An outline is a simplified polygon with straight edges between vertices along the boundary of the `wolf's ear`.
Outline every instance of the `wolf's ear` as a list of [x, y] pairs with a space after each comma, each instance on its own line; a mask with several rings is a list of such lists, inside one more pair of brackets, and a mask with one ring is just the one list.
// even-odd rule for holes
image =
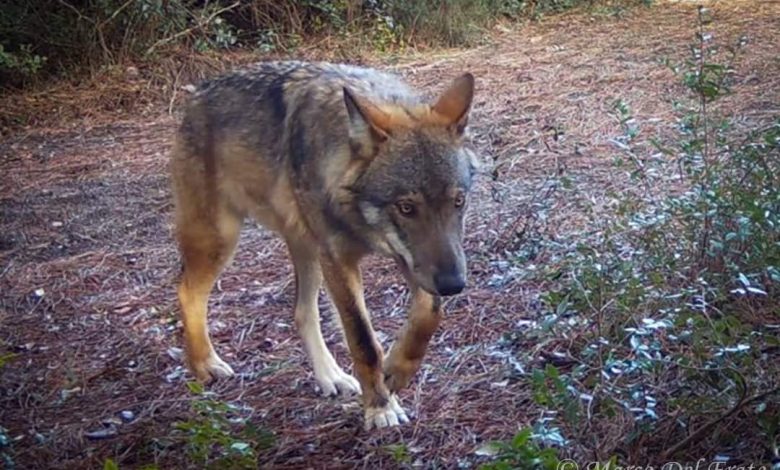
[[474, 78], [472, 74], [467, 73], [454, 80], [452, 84], [446, 89], [431, 109], [444, 118], [448, 125], [452, 127], [458, 135], [462, 135], [467, 124], [469, 111], [473, 97], [474, 91]]
[[345, 104], [348, 112], [349, 122], [349, 137], [352, 143], [357, 145], [363, 157], [375, 153], [376, 144], [383, 142], [389, 137], [391, 117], [376, 105], [367, 100], [352, 93], [348, 88], [344, 86], [343, 91]]

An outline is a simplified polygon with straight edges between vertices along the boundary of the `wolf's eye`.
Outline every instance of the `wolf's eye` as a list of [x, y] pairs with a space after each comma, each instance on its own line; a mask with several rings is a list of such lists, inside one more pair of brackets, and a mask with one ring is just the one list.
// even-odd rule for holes
[[456, 197], [454, 203], [456, 208], [462, 208], [465, 203], [465, 195], [461, 193], [459, 193]]
[[413, 216], [415, 212], [415, 208], [413, 204], [408, 202], [402, 201], [396, 204], [399, 212], [403, 215], [409, 217]]

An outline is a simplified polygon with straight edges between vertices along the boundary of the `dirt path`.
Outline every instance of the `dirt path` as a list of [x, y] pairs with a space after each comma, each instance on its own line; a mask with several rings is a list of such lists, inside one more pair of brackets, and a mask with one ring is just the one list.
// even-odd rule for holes
[[[628, 102], [643, 125], [643, 138], [671, 136], [670, 97], [681, 89], [661, 60], [683, 58], [694, 31], [695, 7], [685, 4], [666, 4], [615, 16], [566, 16], [501, 34], [488, 47], [437, 57], [415, 58], [395, 67], [413, 83], [432, 90], [466, 69], [475, 74], [479, 86], [473, 118], [474, 140], [488, 162], [468, 224], [471, 288], [447, 305], [448, 314], [423, 368], [403, 402], [416, 418], [409, 426], [368, 435], [361, 430], [360, 408], [354, 399], [318, 397], [300, 343], [292, 327], [292, 276], [281, 241], [255, 227], [244, 232], [235, 261], [223, 276], [212, 300], [211, 322], [215, 346], [240, 375], [209, 387], [222, 400], [248, 407], [254, 423], [275, 433], [275, 445], [260, 455], [263, 466], [278, 468], [398, 468], [390, 445], [403, 443], [410, 463], [427, 468], [472, 467], [479, 459], [473, 452], [483, 441], [510, 437], [518, 428], [533, 424], [539, 416], [512, 350], [551, 351], [559, 338], [501, 340], [519, 330], [518, 321], [543, 315], [532, 264], [543, 263], [548, 253], [538, 253], [532, 262], [519, 263], [514, 232], [526, 228], [551, 239], [565, 239], [583, 227], [577, 197], [545, 197], [550, 175], [567, 175], [597, 201], [608, 192], [626, 188], [610, 166], [615, 150], [607, 140], [619, 132], [608, 112], [616, 98]], [[0, 348], [17, 356], [0, 370], [0, 424], [8, 430], [18, 468], [98, 468], [110, 456], [129, 469], [157, 461], [162, 469], [181, 466], [182, 447], [166, 447], [173, 422], [187, 419], [190, 397], [184, 384], [190, 377], [181, 369], [179, 328], [172, 284], [180, 268], [170, 235], [170, 204], [166, 176], [166, 158], [175, 120], [163, 114], [158, 118], [65, 129], [32, 129], [0, 142], [2, 220], [0, 224]], [[750, 43], [733, 76], [738, 92], [722, 104], [741, 116], [736, 125], [748, 128], [778, 109], [777, 36], [780, 8], [770, 2], [745, 2], [714, 7], [717, 34], [732, 41], [745, 33]], [[408, 294], [390, 264], [374, 259], [368, 268], [367, 301], [386, 347], [402, 321]], [[350, 363], [323, 297], [325, 339], [343, 366]], [[134, 413], [131, 423], [116, 424], [118, 436], [102, 440], [89, 439], [85, 433], [105, 428], [101, 421], [116, 419], [123, 410]]]

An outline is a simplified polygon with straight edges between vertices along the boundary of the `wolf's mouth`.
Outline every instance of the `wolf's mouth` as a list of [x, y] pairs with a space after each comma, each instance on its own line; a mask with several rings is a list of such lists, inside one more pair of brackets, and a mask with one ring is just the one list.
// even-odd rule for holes
[[399, 255], [394, 256], [394, 260], [404, 276], [408, 279], [410, 279], [412, 273], [410, 268], [403, 257]]
[[408, 264], [403, 256], [398, 255], [394, 257], [394, 258], [399, 269], [406, 280], [409, 284], [413, 286], [415, 285], [419, 286], [420, 284], [419, 280], [415, 277], [412, 268]]
[[431, 287], [423, 280], [416, 276], [415, 276], [413, 271], [402, 256], [394, 256], [394, 259], [400, 271], [411, 287], [412, 286], [416, 286], [416, 288], [420, 288], [434, 296], [439, 296], [440, 294], [435, 289]]

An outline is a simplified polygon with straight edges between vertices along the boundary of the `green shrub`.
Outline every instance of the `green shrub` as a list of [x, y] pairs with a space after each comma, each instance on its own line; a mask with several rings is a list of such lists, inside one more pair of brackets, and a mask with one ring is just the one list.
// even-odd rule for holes
[[19, 82], [27, 79], [37, 74], [45, 64], [46, 58], [32, 52], [32, 46], [29, 44], [22, 44], [16, 52], [12, 52], [5, 50], [4, 46], [0, 43], [0, 77], [6, 76], [8, 80]]
[[[484, 31], [500, 18], [518, 19], [592, 3], [584, 0], [355, 0], [259, 0], [243, 1], [221, 0], [206, 2], [194, 0], [85, 0], [78, 2], [58, 0], [7, 0], [0, 12], [0, 80], [7, 85], [24, 85], [35, 79], [139, 61], [155, 60], [158, 55], [184, 48], [201, 52], [241, 47], [256, 50], [262, 53], [296, 48], [306, 39], [326, 35], [333, 36], [350, 50], [357, 44], [384, 51], [400, 48], [409, 43], [453, 46], [477, 43], [484, 37]], [[619, 4], [633, 5], [638, 0], [619, 0]]]
[[[759, 426], [753, 436], [771, 447], [778, 437], [780, 364], [772, 353], [780, 343], [773, 328], [780, 316], [780, 116], [746, 135], [735, 135], [727, 120], [712, 113], [718, 99], [730, 92], [731, 61], [738, 48], [719, 47], [705, 30], [709, 23], [706, 10], [701, 11], [690, 59], [674, 68], [688, 94], [674, 104], [678, 112], [678, 140], [670, 143], [654, 142], [655, 148], [639, 145], [641, 129], [628, 104], [617, 100], [612, 111], [623, 133], [612, 141], [621, 151], [614, 162], [635, 184], [623, 193], [612, 195], [618, 207], [611, 218], [598, 213], [570, 249], [554, 258], [547, 273], [550, 288], [541, 297], [550, 313], [530, 334], [567, 339], [567, 360], [573, 365], [565, 371], [548, 364], [527, 377], [536, 403], [546, 411], [543, 425], [558, 428], [565, 440], [578, 446], [573, 455], [597, 448], [601, 454], [644, 452], [662, 461], [712, 438], [707, 448], [726, 448], [735, 436], [724, 419], [737, 416]], [[599, 436], [614, 434], [617, 428], [622, 440], [606, 442]]]
[[494, 462], [480, 466], [480, 470], [509, 470], [513, 469], [544, 470], [555, 470], [560, 468], [557, 452], [554, 448], [542, 448], [534, 442], [532, 429], [523, 429], [517, 433], [510, 442], [506, 443], [501, 442], [489, 444], [488, 453], [495, 454]]
[[188, 455], [192, 462], [202, 468], [229, 468], [242, 469], [257, 468], [257, 451], [270, 447], [273, 443], [273, 435], [265, 431], [255, 428], [242, 413], [242, 409], [232, 404], [215, 399], [211, 392], [206, 392], [200, 384], [193, 382], [188, 384], [188, 388], [196, 397], [192, 403], [193, 418], [173, 425], [177, 432], [172, 437], [183, 437]]

